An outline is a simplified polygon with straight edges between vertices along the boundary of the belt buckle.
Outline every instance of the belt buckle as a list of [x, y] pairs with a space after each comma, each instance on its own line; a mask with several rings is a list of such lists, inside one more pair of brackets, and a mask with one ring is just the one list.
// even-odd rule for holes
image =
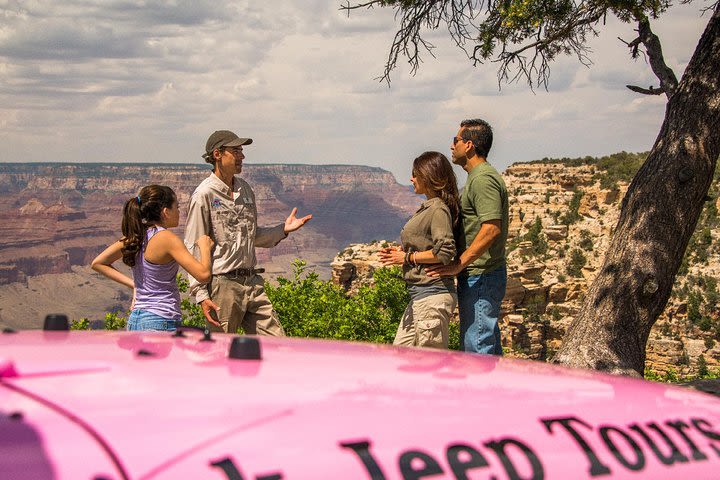
[[264, 273], [265, 269], [263, 268], [254, 269], [250, 268], [238, 268], [236, 269], [224, 274], [232, 278], [243, 278], [248, 277], [248, 278], [260, 273]]

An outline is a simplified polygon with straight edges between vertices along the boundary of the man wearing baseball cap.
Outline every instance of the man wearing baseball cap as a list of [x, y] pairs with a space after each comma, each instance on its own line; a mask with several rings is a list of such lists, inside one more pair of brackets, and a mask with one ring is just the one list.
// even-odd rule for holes
[[190, 292], [201, 306], [209, 329], [216, 332], [236, 333], [240, 326], [248, 334], [283, 336], [284, 332], [277, 315], [264, 291], [264, 282], [260, 274], [265, 270], [256, 268], [255, 246], [269, 248], [276, 245], [290, 233], [302, 227], [313, 215], [296, 218], [297, 209], [294, 208], [283, 224], [272, 227], [258, 227], [255, 195], [249, 184], [239, 176], [244, 158], [243, 147], [252, 144], [251, 138], [242, 138], [227, 129], [214, 132], [207, 140], [203, 158], [213, 166], [213, 172], [196, 188], [191, 198], [185, 234], [185, 243], [192, 252], [198, 238], [208, 234], [215, 243], [213, 257], [211, 282], [203, 286], [190, 277]]

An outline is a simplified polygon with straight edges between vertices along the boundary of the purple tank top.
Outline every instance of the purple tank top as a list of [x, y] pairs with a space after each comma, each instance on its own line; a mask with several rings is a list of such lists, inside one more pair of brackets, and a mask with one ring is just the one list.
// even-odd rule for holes
[[146, 238], [141, 250], [136, 257], [135, 265], [132, 269], [136, 293], [134, 308], [149, 311], [170, 320], [181, 320], [180, 295], [176, 279], [179, 265], [174, 260], [166, 264], [155, 264], [147, 261], [144, 257], [145, 249], [150, 239], [158, 232], [165, 229], [161, 227], [149, 227]]

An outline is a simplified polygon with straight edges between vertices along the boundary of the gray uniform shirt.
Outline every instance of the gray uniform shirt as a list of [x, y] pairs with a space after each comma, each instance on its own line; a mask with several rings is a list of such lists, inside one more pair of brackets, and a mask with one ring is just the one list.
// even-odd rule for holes
[[[202, 181], [191, 196], [185, 235], [185, 246], [199, 259], [199, 249], [194, 245], [198, 238], [207, 233], [215, 243], [212, 258], [212, 275], [225, 273], [241, 268], [251, 269], [256, 267], [255, 247], [273, 247], [286, 237], [283, 224], [269, 228], [257, 227], [257, 211], [254, 193], [248, 183], [238, 176], [234, 176], [234, 189], [231, 196], [229, 187], [213, 173], [209, 177]], [[202, 285], [190, 276], [190, 294], [194, 295], [198, 303], [210, 297], [206, 286]]]
[[[412, 251], [422, 251], [431, 250], [441, 263], [447, 265], [455, 258], [456, 250], [452, 227], [452, 222], [450, 210], [440, 198], [435, 197], [424, 202], [419, 209], [410, 219], [403, 228], [400, 235], [401, 243], [405, 252]], [[437, 278], [428, 277], [425, 272], [426, 264], [422, 264], [415, 267], [403, 264], [403, 277], [410, 287], [438, 287], [442, 290], [454, 291], [453, 278]]]

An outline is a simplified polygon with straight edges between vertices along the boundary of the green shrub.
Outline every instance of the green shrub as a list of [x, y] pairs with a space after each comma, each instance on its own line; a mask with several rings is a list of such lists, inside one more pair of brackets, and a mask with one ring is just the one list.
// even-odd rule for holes
[[[122, 316], [120, 312], [109, 312], [105, 314], [104, 321], [104, 330], [122, 330], [126, 329], [127, 323], [127, 316]], [[70, 330], [90, 330], [91, 328], [90, 322], [87, 318], [83, 318], [76, 321], [72, 321], [70, 325]]]
[[460, 350], [460, 332], [459, 323], [451, 321], [449, 325], [448, 346], [448, 350]]
[[[205, 319], [204, 314], [200, 305], [195, 303], [193, 299], [189, 298], [185, 298], [181, 300], [182, 323], [185, 325], [200, 327], [205, 328]], [[189, 287], [189, 283], [186, 277], [178, 273], [176, 280], [180, 293], [186, 293]]]
[[669, 383], [678, 383], [680, 380], [676, 370], [672, 367], [671, 366], [662, 378], [663, 381]]
[[700, 311], [700, 305], [702, 301], [702, 297], [700, 293], [696, 291], [692, 291], [688, 294], [687, 307], [687, 318], [691, 323], [696, 324], [700, 321], [702, 317]]
[[561, 224], [568, 225], [574, 224], [576, 222], [581, 219], [581, 215], [579, 213], [579, 209], [581, 200], [584, 194], [583, 190], [576, 190], [569, 204], [568, 210], [565, 214], [561, 216], [559, 220]]
[[705, 378], [709, 376], [709, 372], [708, 368], [707, 363], [704, 356], [700, 355], [698, 358], [697, 365], [697, 377], [701, 379]]
[[580, 231], [580, 238], [579, 247], [587, 251], [592, 251], [594, 247], [592, 236], [592, 234], [587, 230], [584, 229]]
[[527, 233], [523, 236], [523, 240], [531, 242], [532, 246], [531, 253], [535, 256], [541, 256], [546, 254], [548, 250], [548, 244], [542, 231], [542, 222], [540, 217], [536, 217], [532, 226], [528, 229]]
[[706, 316], [703, 316], [698, 323], [698, 328], [703, 331], [711, 331], [713, 328], [713, 320]]
[[70, 322], [70, 330], [90, 330], [90, 323], [88, 318], [83, 318], [79, 320], [74, 320]]
[[587, 264], [587, 260], [581, 249], [574, 248], [571, 252], [570, 259], [568, 264], [566, 268], [566, 273], [571, 276], [576, 277], [582, 277], [582, 268]]
[[315, 272], [306, 272], [306, 262], [297, 260], [293, 263], [294, 273], [293, 279], [278, 277], [276, 286], [266, 282], [266, 292], [279, 316], [288, 336], [338, 339], [390, 343], [394, 338], [399, 320], [410, 300], [399, 267], [377, 269], [374, 273], [374, 284], [361, 287], [355, 296], [347, 296], [341, 288], [327, 281], [320, 280]]
[[644, 372], [644, 378], [651, 381], [662, 382], [663, 378], [660, 374], [649, 368], [646, 368]]

